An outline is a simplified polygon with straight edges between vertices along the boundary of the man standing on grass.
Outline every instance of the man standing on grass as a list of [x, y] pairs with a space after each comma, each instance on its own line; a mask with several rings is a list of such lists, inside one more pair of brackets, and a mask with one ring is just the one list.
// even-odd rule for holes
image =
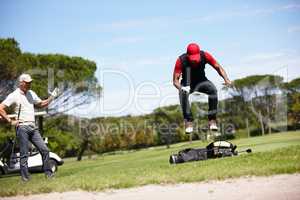
[[209, 107], [208, 114], [208, 121], [209, 129], [214, 131], [218, 130], [216, 119], [218, 99], [217, 90], [213, 83], [206, 78], [205, 73], [205, 66], [207, 63], [212, 66], [225, 81], [224, 85], [230, 85], [231, 83], [227, 76], [225, 70], [221, 66], [209, 53], [204, 51], [200, 51], [200, 47], [195, 43], [192, 43], [187, 46], [187, 51], [178, 58], [175, 65], [173, 76], [173, 84], [179, 91], [180, 103], [182, 108], [185, 125], [185, 133], [190, 134], [193, 130], [193, 118], [189, 102], [189, 95], [195, 91], [207, 94]]
[[[34, 91], [30, 90], [32, 79], [29, 74], [22, 74], [19, 78], [19, 87], [15, 91], [8, 95], [6, 99], [0, 104], [0, 116], [5, 120], [12, 125], [16, 127], [16, 134], [19, 142], [20, 148], [20, 165], [21, 179], [24, 181], [30, 181], [30, 175], [28, 169], [28, 159], [29, 141], [33, 143], [41, 154], [43, 162], [43, 169], [45, 173], [47, 178], [51, 178], [55, 175], [51, 170], [49, 164], [49, 150], [43, 140], [39, 131], [35, 125], [34, 106], [41, 108], [47, 107], [50, 103], [58, 94], [58, 90], [56, 89], [52, 92], [50, 97], [45, 100], [41, 100]], [[5, 110], [5, 109], [15, 104], [15, 111], [16, 115], [19, 111], [19, 119], [13, 120], [9, 118]]]

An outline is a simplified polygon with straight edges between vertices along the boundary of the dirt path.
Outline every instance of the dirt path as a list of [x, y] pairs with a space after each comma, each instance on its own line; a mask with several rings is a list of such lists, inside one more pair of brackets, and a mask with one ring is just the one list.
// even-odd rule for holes
[[76, 191], [70, 192], [45, 194], [26, 196], [20, 196], [5, 198], [0, 198], [4, 200], [62, 200], [123, 200], [148, 200], [161, 199], [184, 200], [214, 199], [219, 200], [219, 199], [238, 200], [242, 199], [245, 200], [267, 200], [300, 200], [300, 174], [294, 174], [292, 175], [280, 175], [269, 177], [250, 177], [235, 179], [229, 179], [225, 181], [214, 181], [202, 183], [167, 185], [150, 185], [136, 188], [128, 189], [112, 190], [104, 192], [94, 192]]

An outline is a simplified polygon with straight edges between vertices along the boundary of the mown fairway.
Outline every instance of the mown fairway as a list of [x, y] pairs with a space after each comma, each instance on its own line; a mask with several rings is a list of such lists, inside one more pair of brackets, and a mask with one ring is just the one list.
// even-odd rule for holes
[[253, 154], [242, 154], [236, 157], [225, 158], [174, 165], [168, 164], [169, 155], [187, 147], [205, 147], [206, 143], [198, 141], [191, 143], [182, 143], [173, 145], [168, 149], [164, 146], [129, 152], [118, 152], [114, 155], [110, 155], [98, 156], [92, 159], [88, 159], [78, 162], [73, 159], [66, 159], [64, 165], [60, 167], [54, 180], [47, 181], [42, 174], [32, 174], [32, 180], [28, 183], [22, 183], [19, 176], [4, 177], [0, 178], [0, 196], [11, 196], [24, 194], [56, 192], [75, 190], [97, 191], [114, 188], [122, 188], [138, 186], [149, 184], [170, 184], [174, 183], [203, 181], [253, 175], [258, 176], [266, 176], [284, 173], [295, 173], [300, 172], [300, 132], [290, 132], [288, 133], [273, 134], [269, 136], [235, 140], [231, 142], [238, 145], [238, 150], [242, 150], [249, 147], [253, 149]]

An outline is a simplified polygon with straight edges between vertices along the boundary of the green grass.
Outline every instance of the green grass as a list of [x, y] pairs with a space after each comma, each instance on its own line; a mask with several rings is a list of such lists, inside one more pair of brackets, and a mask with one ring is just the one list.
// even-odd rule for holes
[[186, 163], [178, 165], [171, 165], [168, 163], [169, 155], [187, 147], [203, 147], [207, 144], [199, 141], [191, 143], [181, 143], [173, 145], [167, 150], [165, 146], [146, 149], [138, 151], [120, 151], [113, 155], [98, 156], [93, 159], [88, 159], [78, 162], [73, 159], [67, 159], [64, 165], [60, 167], [58, 172], [54, 180], [47, 181], [42, 174], [33, 174], [30, 182], [26, 183], [22, 183], [19, 176], [7, 177], [0, 178], [0, 196], [27, 195], [37, 193], [60, 192], [74, 190], [99, 191], [114, 188], [125, 188], [151, 184], [169, 184], [187, 182], [193, 182], [213, 180], [219, 180], [236, 177], [247, 176], [266, 176], [285, 173], [295, 173], [300, 172], [300, 132], [291, 132], [253, 138], [234, 140], [233, 143], [237, 144], [239, 151], [251, 147], [254, 153], [250, 154], [242, 154], [236, 157], [218, 159], [203, 161]]

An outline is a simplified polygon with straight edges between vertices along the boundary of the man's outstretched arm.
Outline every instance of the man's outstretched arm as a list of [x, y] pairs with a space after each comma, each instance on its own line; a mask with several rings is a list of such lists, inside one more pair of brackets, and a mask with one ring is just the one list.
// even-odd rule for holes
[[54, 98], [51, 96], [49, 97], [45, 100], [43, 100], [39, 102], [36, 104], [34, 105], [39, 108], [44, 108], [48, 106]]
[[207, 52], [205, 52], [205, 56], [207, 61], [218, 73], [224, 80], [225, 84], [224, 82], [225, 85], [230, 85], [231, 83], [231, 82], [228, 77], [225, 71], [221, 65]]
[[36, 95], [36, 98], [38, 102], [38, 103], [35, 104], [36, 107], [40, 108], [44, 108], [48, 106], [52, 101], [54, 99], [59, 95], [59, 89], [57, 88], [55, 88], [49, 97], [45, 100], [40, 100]]
[[223, 67], [217, 62], [216, 61], [215, 65], [212, 65], [212, 66], [224, 80], [225, 84], [224, 82], [225, 85], [230, 85], [231, 83], [231, 82], [228, 77]]
[[175, 65], [173, 75], [173, 85], [179, 90], [181, 89], [181, 85], [179, 80], [180, 80], [181, 75], [182, 71], [182, 67], [180, 59], [178, 58]]
[[181, 76], [182, 75], [178, 73], [174, 73], [173, 76], [173, 84], [179, 91], [181, 87], [180, 81], [179, 81]]

